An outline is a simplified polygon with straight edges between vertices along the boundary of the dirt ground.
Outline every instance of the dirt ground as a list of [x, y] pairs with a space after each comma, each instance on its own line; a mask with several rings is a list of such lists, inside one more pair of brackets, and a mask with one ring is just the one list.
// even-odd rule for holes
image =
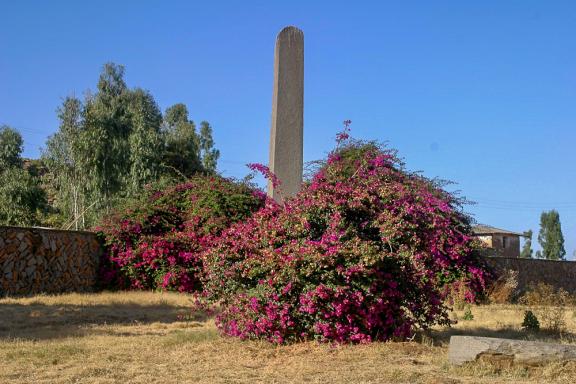
[[475, 363], [456, 368], [447, 362], [447, 347], [450, 335], [462, 334], [544, 340], [565, 343], [576, 343], [576, 308], [568, 307], [565, 312], [566, 329], [560, 334], [545, 333], [529, 334], [520, 329], [526, 307], [515, 305], [472, 306], [473, 320], [463, 320], [463, 310], [452, 314], [460, 322], [451, 328], [439, 328], [410, 342], [336, 346], [311, 342], [280, 346], [258, 341], [243, 341], [219, 336], [212, 319], [201, 315], [181, 317], [190, 313], [191, 297], [183, 294], [139, 292], [72, 294], [14, 299], [8, 298], [0, 299], [0, 383], [311, 383], [568, 383], [575, 383], [576, 363], [553, 364], [535, 368], [518, 367], [504, 369], [485, 363]]

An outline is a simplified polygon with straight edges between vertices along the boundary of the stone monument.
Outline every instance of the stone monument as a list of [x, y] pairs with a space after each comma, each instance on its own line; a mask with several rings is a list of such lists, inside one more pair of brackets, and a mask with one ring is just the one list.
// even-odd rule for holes
[[303, 117], [304, 43], [303, 32], [296, 27], [290, 26], [281, 30], [276, 39], [274, 63], [274, 74], [273, 95], [269, 166], [271, 172], [282, 182], [279, 188], [273, 188], [271, 180], [268, 184], [268, 195], [280, 203], [285, 198], [295, 195], [300, 189], [302, 181], [303, 165]]

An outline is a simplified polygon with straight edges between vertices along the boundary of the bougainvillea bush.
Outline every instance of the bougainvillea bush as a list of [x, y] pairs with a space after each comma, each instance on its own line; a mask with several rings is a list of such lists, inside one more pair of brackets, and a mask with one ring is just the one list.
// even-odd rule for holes
[[280, 205], [268, 200], [263, 208], [245, 221], [239, 222], [222, 232], [205, 254], [205, 293], [209, 300], [220, 303], [222, 311], [217, 318], [217, 325], [224, 334], [244, 338], [263, 338], [277, 343], [311, 339], [335, 342], [368, 342], [376, 340], [405, 339], [411, 336], [416, 328], [427, 328], [434, 324], [449, 324], [447, 309], [443, 301], [447, 286], [456, 281], [464, 281], [471, 287], [469, 299], [483, 287], [484, 272], [477, 265], [474, 255], [475, 243], [471, 235], [470, 220], [462, 211], [459, 199], [442, 189], [442, 184], [406, 170], [394, 152], [378, 144], [347, 141], [334, 151], [297, 196]]
[[208, 176], [198, 175], [183, 183], [163, 191], [153, 192], [136, 204], [107, 218], [97, 230], [104, 240], [106, 247], [101, 261], [100, 278], [103, 287], [118, 289], [163, 289], [189, 292], [201, 290], [198, 273], [203, 269], [201, 255], [222, 231], [233, 223], [244, 219], [263, 206], [265, 198], [263, 193], [255, 189], [251, 185], [216, 176]]

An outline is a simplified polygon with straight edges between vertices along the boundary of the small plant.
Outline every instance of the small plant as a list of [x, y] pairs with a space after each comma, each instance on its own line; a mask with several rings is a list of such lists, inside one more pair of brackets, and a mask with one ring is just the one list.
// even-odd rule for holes
[[568, 292], [562, 289], [555, 290], [553, 286], [541, 282], [536, 285], [532, 285], [528, 291], [519, 300], [521, 304], [530, 306], [533, 310], [541, 319], [543, 327], [551, 332], [562, 333], [566, 327], [565, 317], [566, 309], [573, 301], [573, 299]]
[[528, 310], [529, 311], [525, 311], [524, 318], [522, 325], [522, 329], [529, 331], [537, 332], [540, 328], [540, 324], [538, 319], [534, 313], [532, 311]]
[[463, 320], [468, 321], [470, 321], [474, 319], [474, 315], [472, 314], [471, 307], [468, 305], [466, 308], [466, 309], [463, 316]]

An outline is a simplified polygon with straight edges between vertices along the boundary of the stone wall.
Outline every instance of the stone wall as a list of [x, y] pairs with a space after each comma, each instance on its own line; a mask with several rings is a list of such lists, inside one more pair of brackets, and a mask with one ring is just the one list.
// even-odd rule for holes
[[38, 293], [58, 293], [74, 291], [91, 291], [95, 286], [101, 247], [94, 233], [37, 228], [10, 227], [0, 226], [0, 296], [11, 295], [26, 295]]
[[484, 257], [488, 265], [492, 267], [498, 274], [506, 270], [513, 270], [518, 272], [518, 291], [525, 291], [531, 283], [543, 282], [551, 285], [557, 288], [562, 288], [573, 294], [576, 294], [576, 261], [557, 261], [537, 259], [514, 258], [498, 257]]

